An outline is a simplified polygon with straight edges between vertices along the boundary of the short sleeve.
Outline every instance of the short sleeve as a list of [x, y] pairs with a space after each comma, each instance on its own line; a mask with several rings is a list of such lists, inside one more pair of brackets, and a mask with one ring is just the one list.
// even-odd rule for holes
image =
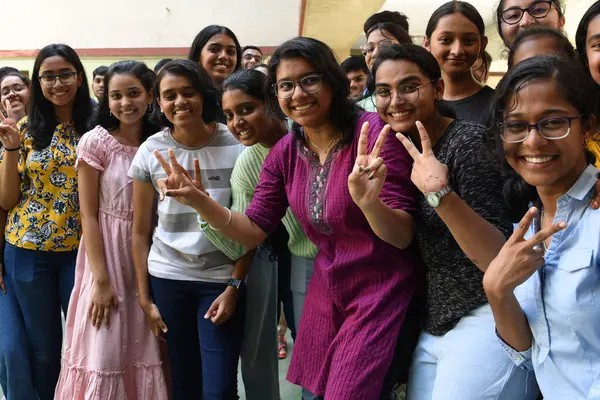
[[[387, 173], [385, 182], [380, 195], [380, 199], [389, 207], [393, 209], [402, 210], [411, 214], [414, 214], [417, 208], [418, 191], [410, 179], [412, 168], [412, 159], [402, 144], [395, 136], [395, 132], [390, 131], [383, 147], [381, 155], [387, 168]], [[365, 113], [359, 122], [357, 130], [361, 129], [363, 123], [367, 121], [370, 123], [369, 140], [369, 152], [373, 148], [381, 130], [385, 125], [376, 113]]]
[[532, 347], [524, 351], [520, 352], [516, 350], [506, 343], [500, 336], [496, 329], [496, 336], [498, 341], [507, 353], [509, 357], [513, 362], [516, 366], [526, 370], [533, 371], [532, 356]]
[[453, 148], [451, 152], [452, 156], [449, 163], [451, 185], [455, 192], [468, 204], [471, 209], [487, 221], [496, 227], [508, 238], [512, 233], [512, 225], [508, 207], [502, 195], [504, 181], [501, 174], [501, 167], [492, 155], [483, 137], [484, 127], [478, 124], [461, 121], [456, 121], [462, 124], [461, 132], [451, 138]]
[[151, 155], [147, 145], [148, 141], [142, 143], [135, 155], [130, 167], [128, 171], [128, 176], [136, 181], [147, 182], [152, 182], [149, 163], [149, 156]]
[[293, 135], [287, 135], [278, 142], [270, 152], [263, 165], [262, 171], [259, 183], [255, 191], [254, 196], [249, 206], [246, 210], [246, 214], [250, 219], [264, 230], [268, 235], [276, 230], [285, 214], [289, 204], [288, 202], [284, 180], [283, 159], [289, 159], [286, 155], [286, 148], [291, 146], [290, 141], [293, 140]]
[[78, 167], [81, 160], [93, 168], [100, 171], [104, 171], [104, 168], [106, 160], [106, 147], [103, 138], [103, 134], [109, 134], [102, 129], [99, 125], [97, 127], [83, 135], [79, 142], [76, 152], [77, 152], [77, 158], [76, 167]]

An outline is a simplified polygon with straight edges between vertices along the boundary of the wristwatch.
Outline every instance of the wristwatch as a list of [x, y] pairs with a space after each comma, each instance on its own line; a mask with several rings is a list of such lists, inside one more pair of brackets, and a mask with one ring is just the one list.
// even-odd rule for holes
[[245, 283], [244, 281], [239, 279], [234, 279], [232, 278], [227, 282], [227, 286], [232, 286], [238, 290], [239, 290], [245, 287]]
[[427, 202], [431, 207], [435, 208], [439, 207], [440, 204], [443, 197], [452, 192], [453, 192], [453, 189], [449, 186], [444, 186], [440, 191], [427, 193], [425, 196]]

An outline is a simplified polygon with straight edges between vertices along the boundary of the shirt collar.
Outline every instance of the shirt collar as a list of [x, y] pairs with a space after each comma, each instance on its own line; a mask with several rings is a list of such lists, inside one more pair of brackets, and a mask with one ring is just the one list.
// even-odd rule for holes
[[599, 170], [594, 166], [590, 164], [583, 172], [575, 183], [569, 190], [567, 193], [567, 195], [580, 201], [584, 199], [595, 185], [599, 178], [598, 174]]

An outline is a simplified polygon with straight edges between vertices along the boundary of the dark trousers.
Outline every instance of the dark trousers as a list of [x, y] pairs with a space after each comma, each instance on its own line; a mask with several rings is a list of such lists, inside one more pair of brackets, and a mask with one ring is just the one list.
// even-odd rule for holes
[[226, 289], [226, 285], [222, 284], [194, 281], [180, 281], [151, 277], [152, 296], [168, 329], [166, 336], [169, 361], [171, 365], [173, 400], [224, 400], [237, 399], [237, 370], [244, 328], [245, 308], [245, 296], [243, 292], [239, 295], [234, 314], [223, 324], [218, 326], [203, 317], [215, 299]]
[[4, 252], [5, 281], [8, 294], [0, 293], [0, 383], [8, 400], [53, 399], [55, 387], [60, 373], [62, 337], [61, 310], [66, 314], [73, 286], [77, 251], [59, 252], [46, 252], [29, 250], [13, 246], [7, 243]]

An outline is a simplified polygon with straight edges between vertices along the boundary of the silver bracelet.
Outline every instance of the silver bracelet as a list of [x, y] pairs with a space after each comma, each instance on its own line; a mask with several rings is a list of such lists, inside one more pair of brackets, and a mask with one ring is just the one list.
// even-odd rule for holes
[[228, 220], [226, 224], [221, 228], [217, 229], [213, 227], [209, 224], [207, 225], [214, 231], [220, 231], [228, 227], [232, 220], [232, 213], [230, 209], [228, 208], [226, 208], [229, 214]]

